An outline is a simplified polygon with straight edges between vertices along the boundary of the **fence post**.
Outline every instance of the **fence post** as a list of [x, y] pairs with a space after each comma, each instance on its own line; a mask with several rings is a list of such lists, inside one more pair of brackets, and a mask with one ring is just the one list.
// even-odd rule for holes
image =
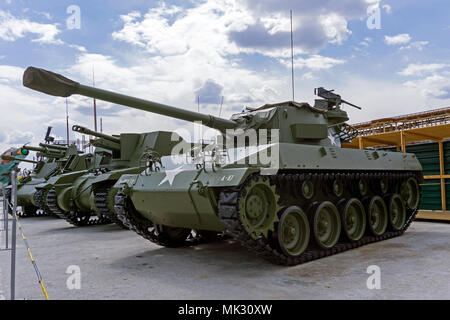
[[8, 238], [9, 234], [8, 233], [9, 226], [8, 221], [8, 211], [9, 213], [8, 201], [4, 185], [2, 185], [3, 213], [3, 229], [5, 232], [5, 248], [7, 251], [9, 245]]
[[16, 256], [16, 218], [17, 196], [16, 173], [14, 170], [11, 173], [11, 191], [12, 213], [12, 233], [11, 256], [11, 300], [15, 300], [15, 278]]

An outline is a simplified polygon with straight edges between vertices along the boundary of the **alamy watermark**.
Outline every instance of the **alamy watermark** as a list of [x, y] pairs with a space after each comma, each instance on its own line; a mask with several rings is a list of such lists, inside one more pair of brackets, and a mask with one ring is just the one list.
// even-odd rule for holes
[[80, 290], [81, 288], [81, 268], [77, 265], [70, 265], [66, 270], [66, 274], [70, 274], [66, 281], [66, 285], [69, 290]]
[[81, 29], [81, 10], [79, 6], [77, 5], [69, 5], [71, 6], [67, 7], [66, 13], [70, 16], [66, 19], [66, 23], [67, 29], [72, 30], [77, 29]]
[[369, 6], [367, 10], [368, 17], [366, 21], [367, 28], [371, 30], [376, 29], [381, 29], [381, 10], [379, 6]]
[[379, 266], [375, 265], [370, 265], [369, 267], [368, 265], [366, 272], [370, 275], [367, 280], [366, 282], [367, 288], [371, 290], [376, 289], [381, 289], [381, 270]]
[[[280, 133], [278, 129], [228, 129], [218, 135], [216, 129], [209, 129], [203, 130], [202, 122], [194, 122], [193, 136], [187, 129], [177, 129], [172, 135], [172, 141], [179, 141], [180, 135], [186, 139], [176, 144], [172, 150], [172, 162], [177, 165], [190, 164], [203, 165], [209, 163], [218, 166], [232, 163], [242, 165], [256, 165], [277, 171], [280, 167], [279, 150]], [[215, 138], [208, 139], [211, 135]], [[188, 141], [194, 141], [194, 143], [186, 142]]]

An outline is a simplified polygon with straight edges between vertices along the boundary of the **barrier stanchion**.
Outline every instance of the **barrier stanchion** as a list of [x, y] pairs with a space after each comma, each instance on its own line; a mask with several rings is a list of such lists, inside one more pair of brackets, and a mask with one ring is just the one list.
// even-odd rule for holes
[[17, 195], [16, 174], [14, 170], [11, 173], [11, 191], [12, 213], [13, 219], [12, 224], [12, 229], [11, 252], [11, 300], [15, 300], [15, 288], [16, 254], [16, 219], [13, 217], [16, 217], [17, 201]]
[[12, 211], [12, 238], [12, 244], [11, 267], [11, 300], [14, 300], [15, 290], [15, 271], [16, 249], [16, 230], [18, 225], [20, 233], [25, 245], [27, 252], [36, 274], [42, 291], [44, 295], [46, 300], [50, 300], [48, 294], [44, 285], [43, 280], [36, 262], [31, 252], [31, 249], [29, 245], [18, 216], [16, 213], [17, 205], [17, 187], [14, 173], [11, 178], [12, 182], [12, 190], [11, 194], [12, 204], [9, 205]]
[[[16, 248], [17, 228], [18, 228], [25, 245], [28, 254], [38, 279], [42, 291], [46, 300], [50, 300], [43, 282], [43, 280], [36, 262], [33, 256], [22, 226], [17, 215], [17, 184], [15, 174], [15, 172], [11, 172], [11, 185], [10, 200], [4, 188], [0, 189], [0, 194], [3, 195], [3, 205], [4, 229], [6, 236], [6, 244], [5, 249], [1, 249], [0, 251], [7, 251], [11, 250], [11, 284], [10, 282], [11, 290], [11, 300], [15, 300], [15, 291], [16, 269]], [[9, 237], [8, 231], [9, 229], [9, 220], [12, 220], [12, 227], [11, 229], [12, 234], [11, 246], [8, 241]], [[8, 219], [11, 212], [12, 219]], [[0, 231], [4, 231], [1, 228]]]

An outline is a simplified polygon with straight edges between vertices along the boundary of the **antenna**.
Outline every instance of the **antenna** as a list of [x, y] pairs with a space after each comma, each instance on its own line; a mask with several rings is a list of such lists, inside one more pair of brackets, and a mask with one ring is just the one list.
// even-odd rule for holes
[[292, 86], [292, 101], [295, 101], [294, 90], [294, 62], [293, 43], [293, 27], [292, 10], [290, 10], [290, 17], [291, 35], [291, 68]]
[[70, 144], [69, 138], [70, 140], [69, 131], [69, 121], [68, 104], [68, 100], [66, 97], [66, 128], [67, 132], [66, 130], [67, 136], [67, 146], [71, 145]]
[[[94, 97], [93, 101], [94, 113], [94, 128], [97, 133], [97, 115], [96, 104], [96, 100]], [[93, 83], [93, 87], [95, 87], [95, 79], [94, 66], [93, 64], [92, 69]]]
[[219, 118], [221, 115], [222, 109], [224, 100], [224, 96], [222, 96], [221, 101], [221, 103], [219, 113]]
[[200, 98], [201, 97], [197, 96], [198, 110], [199, 113], [200, 111]]
[[102, 118], [100, 118], [100, 132], [103, 133], [103, 129]]

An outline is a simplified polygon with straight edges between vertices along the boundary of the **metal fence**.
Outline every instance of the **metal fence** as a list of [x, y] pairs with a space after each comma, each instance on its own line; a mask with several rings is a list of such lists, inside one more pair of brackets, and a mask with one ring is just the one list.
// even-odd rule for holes
[[17, 195], [16, 174], [13, 170], [11, 174], [11, 187], [6, 188], [2, 187], [0, 190], [0, 195], [2, 198], [2, 205], [0, 221], [0, 253], [4, 254], [4, 251], [11, 251], [11, 267], [10, 290], [10, 299], [15, 300], [15, 284], [16, 262], [16, 232], [17, 228], [15, 219], [17, 206]]

